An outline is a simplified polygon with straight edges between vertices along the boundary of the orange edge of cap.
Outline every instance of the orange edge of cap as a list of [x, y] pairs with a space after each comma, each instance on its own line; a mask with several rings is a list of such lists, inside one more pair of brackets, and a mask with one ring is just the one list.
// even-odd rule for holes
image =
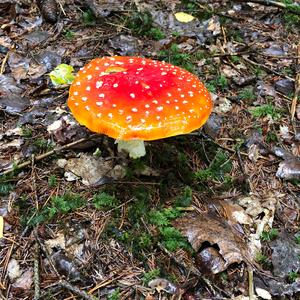
[[208, 108], [204, 111], [202, 111], [202, 114], [199, 118], [191, 119], [189, 123], [184, 127], [182, 125], [182, 120], [178, 119], [172, 122], [173, 121], [168, 122], [164, 127], [153, 127], [150, 129], [143, 128], [139, 129], [135, 128], [130, 129], [128, 128], [122, 128], [116, 124], [110, 122], [106, 122], [96, 117], [93, 118], [91, 114], [89, 117], [79, 116], [74, 110], [70, 101], [68, 101], [68, 105], [73, 115], [80, 125], [84, 125], [86, 127], [90, 130], [97, 133], [107, 135], [112, 138], [116, 139], [125, 140], [143, 140], [148, 141], [160, 139], [174, 136], [189, 133], [203, 126], [209, 117], [212, 111], [213, 107], [213, 103], [211, 98], [209, 94], [209, 99]]

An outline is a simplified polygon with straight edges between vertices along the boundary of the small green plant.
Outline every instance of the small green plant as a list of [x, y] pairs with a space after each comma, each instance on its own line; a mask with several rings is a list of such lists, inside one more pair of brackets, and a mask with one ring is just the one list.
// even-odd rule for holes
[[255, 76], [259, 78], [263, 77], [264, 71], [260, 66], [254, 66], [253, 69]]
[[55, 175], [50, 175], [48, 179], [48, 185], [51, 187], [55, 187], [57, 184], [57, 179]]
[[222, 74], [218, 76], [213, 80], [212, 80], [207, 83], [207, 87], [210, 92], [215, 93], [219, 90], [223, 92], [228, 88], [228, 81], [226, 77]]
[[282, 73], [289, 76], [293, 76], [294, 72], [293, 71], [290, 67], [285, 67], [281, 68]]
[[228, 282], [228, 276], [227, 272], [222, 272], [218, 275], [220, 275], [221, 281], [224, 283], [222, 284], [227, 284]]
[[172, 34], [173, 37], [180, 37], [181, 34], [178, 32], [177, 31], [173, 31]]
[[32, 130], [29, 128], [25, 126], [22, 126], [21, 129], [22, 129], [22, 133], [23, 137], [27, 138], [31, 138], [32, 136]]
[[179, 66], [191, 72], [195, 72], [193, 62], [193, 57], [189, 54], [182, 52], [179, 48], [177, 44], [173, 44], [166, 50], [160, 51], [158, 54], [158, 59], [167, 61], [174, 65]]
[[224, 176], [231, 171], [232, 167], [232, 164], [227, 154], [227, 153], [220, 149], [219, 149], [209, 167], [205, 169], [200, 170], [195, 173], [195, 177], [202, 182], [211, 179], [220, 181], [224, 181]]
[[95, 18], [91, 10], [86, 10], [88, 11], [84, 11], [82, 15], [82, 20], [85, 25], [94, 25], [96, 22]]
[[300, 234], [299, 234], [295, 236], [295, 242], [298, 244], [300, 244]]
[[152, 242], [151, 236], [150, 235], [146, 233], [142, 233], [138, 238], [138, 243], [140, 248], [142, 249], [149, 248], [151, 246]]
[[141, 36], [146, 36], [151, 38], [155, 40], [159, 40], [165, 38], [165, 34], [162, 32], [160, 28], [153, 26], [153, 19], [151, 14], [148, 10], [144, 12], [137, 12], [133, 13], [127, 21], [126, 24], [129, 29], [135, 34]]
[[50, 149], [50, 145], [49, 141], [43, 138], [39, 138], [35, 140], [34, 139], [33, 144], [40, 150], [45, 150]]
[[71, 212], [85, 205], [86, 202], [82, 198], [81, 196], [77, 194], [65, 193], [64, 195], [52, 197], [48, 205], [44, 207], [32, 218], [25, 220], [26, 225], [35, 226], [41, 223], [46, 222], [51, 220], [55, 217], [60, 214], [66, 214]]
[[271, 266], [270, 262], [267, 256], [264, 254], [260, 252], [256, 254], [255, 260], [262, 266], [268, 268]]
[[273, 119], [273, 120], [277, 120], [280, 119], [281, 115], [281, 110], [273, 105], [271, 104], [266, 104], [254, 108], [250, 110], [250, 112], [253, 116], [257, 118], [261, 117], [265, 117], [267, 116]]
[[231, 37], [232, 40], [239, 42], [243, 42], [243, 38], [240, 31], [237, 29], [232, 29], [228, 30], [228, 36]]
[[230, 57], [231, 61], [235, 64], [238, 64], [240, 61], [240, 57], [234, 55]]
[[228, 81], [226, 77], [224, 76], [226, 75], [221, 74], [221, 75], [217, 77], [216, 82], [219, 87], [222, 91], [225, 91], [228, 86]]
[[175, 228], [170, 226], [166, 226], [159, 229], [160, 233], [162, 237], [162, 244], [170, 251], [174, 251], [180, 248], [190, 251], [191, 251], [191, 247], [186, 238], [182, 236], [182, 234]]
[[13, 185], [4, 181], [5, 182], [1, 181], [0, 182], [0, 195], [4, 196], [8, 194], [9, 194], [10, 191], [13, 190]]
[[187, 250], [191, 250], [191, 247], [187, 241], [177, 229], [171, 226], [171, 221], [175, 219], [181, 215], [181, 211], [176, 208], [165, 208], [161, 210], [154, 210], [149, 213], [149, 222], [157, 226], [160, 233], [160, 239], [165, 247], [170, 251], [174, 251], [180, 248], [186, 249]]
[[73, 31], [69, 30], [65, 30], [64, 33], [64, 35], [66, 39], [71, 41], [72, 40], [74, 39], [75, 35], [75, 33]]
[[145, 272], [143, 275], [142, 280], [145, 285], [146, 285], [152, 280], [160, 276], [160, 269], [154, 269], [152, 270], [148, 271], [150, 272]]
[[277, 238], [278, 234], [279, 234], [277, 229], [273, 228], [268, 231], [263, 231], [260, 238], [261, 238], [262, 241], [264, 241], [268, 242]]
[[176, 208], [165, 208], [161, 210], [152, 210], [149, 214], [149, 221], [153, 224], [159, 226], [157, 227], [167, 226], [169, 225], [171, 220], [175, 219], [181, 215], [181, 212]]
[[269, 143], [276, 142], [278, 141], [278, 137], [277, 137], [276, 133], [272, 132], [268, 132], [266, 136], [266, 142]]
[[104, 192], [97, 194], [93, 197], [93, 203], [95, 207], [96, 208], [102, 210], [108, 210], [113, 208], [118, 204], [118, 200], [115, 197], [108, 194]]
[[158, 28], [156, 27], [152, 27], [149, 31], [147, 35], [148, 36], [155, 40], [160, 40], [166, 37], [164, 33]]
[[243, 100], [251, 100], [251, 101], [255, 100], [256, 97], [253, 91], [253, 89], [247, 88], [243, 89], [239, 94], [239, 97]]
[[299, 276], [300, 275], [296, 272], [293, 271], [288, 274], [288, 278], [290, 282], [295, 282]]
[[176, 206], [174, 207], [189, 207], [187, 206], [191, 205], [192, 199], [192, 189], [188, 186], [186, 187], [185, 187], [183, 192], [182, 195], [176, 197], [174, 205]]
[[116, 289], [109, 295], [107, 299], [110, 300], [119, 300], [120, 298], [120, 289], [118, 288]]
[[215, 83], [214, 81], [210, 81], [206, 83], [206, 86], [207, 88], [210, 92], [215, 94], [217, 92], [217, 88]]

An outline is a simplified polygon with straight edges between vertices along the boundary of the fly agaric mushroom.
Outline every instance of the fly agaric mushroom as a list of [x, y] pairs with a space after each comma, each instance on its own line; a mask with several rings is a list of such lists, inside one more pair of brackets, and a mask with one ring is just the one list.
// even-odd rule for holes
[[115, 56], [94, 59], [79, 71], [70, 87], [68, 105], [76, 120], [82, 125], [95, 132], [105, 134], [117, 140], [119, 151], [126, 150], [133, 159], [145, 155], [144, 141], [154, 140], [187, 133], [199, 128], [207, 121], [212, 109], [212, 101], [209, 93], [197, 77], [182, 68], [163, 62], [137, 57], [130, 57]]

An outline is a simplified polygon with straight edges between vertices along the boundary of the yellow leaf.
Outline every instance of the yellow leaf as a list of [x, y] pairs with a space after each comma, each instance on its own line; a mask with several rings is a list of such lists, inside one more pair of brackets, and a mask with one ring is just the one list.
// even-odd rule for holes
[[3, 216], [0, 216], [0, 238], [3, 238], [3, 233], [4, 223]]
[[195, 19], [195, 17], [189, 14], [182, 12], [177, 12], [179, 13], [175, 13], [175, 17], [179, 22], [186, 23], [190, 22]]

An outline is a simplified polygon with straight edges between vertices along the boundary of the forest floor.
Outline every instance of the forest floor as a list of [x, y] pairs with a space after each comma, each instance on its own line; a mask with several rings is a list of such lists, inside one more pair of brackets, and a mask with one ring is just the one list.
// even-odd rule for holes
[[[51, 0], [45, 1], [5, 0], [0, 3], [0, 281], [0, 299], [221, 299], [299, 299], [300, 291], [300, 159], [300, 107], [297, 103], [300, 92], [300, 6], [294, 1], [153, 1], [101, 1]], [[140, 56], [172, 63], [197, 75], [208, 88], [214, 101], [214, 111], [204, 128], [189, 134], [146, 143], [147, 156], [135, 160], [118, 153], [113, 139], [92, 133], [74, 120], [66, 104], [69, 84], [54, 85], [48, 74], [61, 63], [72, 66], [75, 73], [93, 58], [113, 55]]]

